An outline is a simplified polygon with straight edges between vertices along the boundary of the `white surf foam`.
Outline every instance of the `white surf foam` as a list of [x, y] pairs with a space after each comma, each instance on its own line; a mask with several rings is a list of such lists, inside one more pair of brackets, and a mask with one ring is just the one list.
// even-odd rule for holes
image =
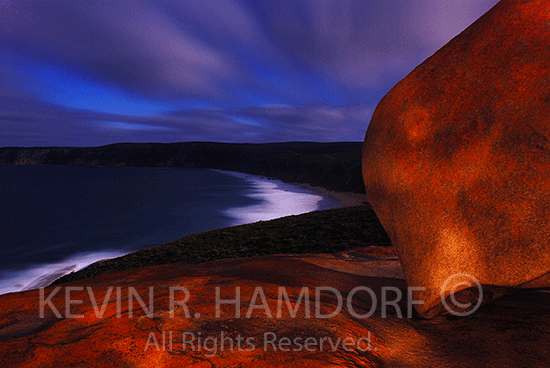
[[253, 187], [252, 192], [243, 195], [262, 201], [258, 204], [248, 206], [231, 208], [222, 212], [228, 216], [234, 218], [234, 225], [264, 221], [292, 215], [296, 215], [318, 210], [320, 202], [324, 200], [324, 197], [311, 191], [295, 186], [284, 183], [278, 180], [270, 180], [251, 175], [239, 173], [223, 171], [224, 172], [248, 181]]
[[120, 251], [110, 250], [108, 251], [102, 251], [79, 254], [74, 255], [61, 262], [46, 264], [39, 264], [20, 271], [2, 271], [0, 281], [0, 294], [36, 289], [48, 285], [56, 279], [71, 272], [80, 270], [93, 263], [100, 260], [117, 257], [126, 254]]

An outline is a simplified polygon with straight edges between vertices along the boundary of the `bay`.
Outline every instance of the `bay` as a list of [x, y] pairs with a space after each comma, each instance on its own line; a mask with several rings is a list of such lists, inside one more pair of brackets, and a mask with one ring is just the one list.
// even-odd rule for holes
[[317, 209], [338, 207], [338, 202], [314, 192], [280, 182], [245, 174], [203, 169], [180, 169], [116, 167], [14, 166], [0, 166], [0, 211], [2, 218], [0, 225], [0, 294], [40, 287], [65, 273], [80, 269], [100, 259], [115, 257], [144, 248], [168, 242], [190, 234], [218, 228], [313, 211]]

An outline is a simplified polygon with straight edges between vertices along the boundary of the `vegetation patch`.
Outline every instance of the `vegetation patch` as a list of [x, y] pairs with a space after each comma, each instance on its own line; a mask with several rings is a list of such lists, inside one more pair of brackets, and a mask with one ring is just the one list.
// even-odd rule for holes
[[56, 284], [92, 277], [100, 274], [125, 270], [133, 268], [182, 262], [194, 264], [225, 258], [250, 257], [273, 254], [306, 254], [333, 253], [371, 245], [391, 246], [391, 243], [370, 205], [357, 206], [319, 211], [267, 221], [224, 228], [190, 235], [169, 243], [135, 252], [121, 257], [97, 262], [80, 271], [69, 274], [55, 281]]

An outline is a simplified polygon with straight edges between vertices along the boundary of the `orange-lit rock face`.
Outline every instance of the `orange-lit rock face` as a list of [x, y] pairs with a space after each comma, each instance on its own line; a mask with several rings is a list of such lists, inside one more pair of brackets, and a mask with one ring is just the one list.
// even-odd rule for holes
[[363, 155], [363, 175], [369, 200], [395, 246], [409, 285], [426, 287], [425, 304], [418, 307], [419, 312], [429, 317], [442, 311], [440, 293], [448, 295], [453, 286], [451, 282], [442, 292], [442, 286], [448, 277], [457, 273], [469, 273], [484, 285], [502, 287], [550, 287], [550, 141], [550, 2], [543, 0], [524, 1], [504, 0], [418, 67], [388, 93], [378, 105], [366, 134]]
[[[546, 367], [550, 357], [550, 294], [526, 295], [484, 306], [468, 318], [427, 320], [407, 317], [408, 309], [404, 297], [395, 305], [397, 290], [404, 296], [406, 292], [404, 280], [386, 277], [389, 268], [399, 265], [397, 260], [385, 250], [368, 249], [338, 255], [312, 256], [271, 256], [254, 259], [223, 260], [195, 266], [180, 264], [142, 268], [79, 281], [44, 289], [42, 319], [40, 315], [40, 294], [38, 290], [0, 296], [0, 367], [347, 367], [514, 367], [519, 366]], [[320, 287], [332, 287], [344, 297], [341, 311], [328, 318], [316, 317], [316, 289]], [[338, 308], [337, 295], [327, 290], [319, 292], [320, 312], [326, 317]], [[216, 315], [216, 287], [220, 288], [220, 300], [236, 300], [236, 289], [240, 288], [240, 316], [233, 304], [219, 304], [219, 319]], [[189, 298], [179, 289], [173, 289], [173, 302], [187, 301], [170, 312], [170, 287], [185, 287], [189, 293]], [[302, 302], [296, 309], [296, 303], [304, 287], [309, 289], [310, 309]], [[138, 295], [149, 309], [149, 295], [153, 296], [153, 306], [149, 317], [137, 299]], [[291, 314], [284, 298], [277, 297], [282, 286], [296, 314]], [[350, 299], [350, 292], [357, 287], [368, 287], [373, 293], [358, 292]], [[130, 290], [135, 292], [131, 317], [128, 301]], [[348, 272], [350, 263], [358, 266]], [[94, 306], [88, 288], [93, 292]], [[279, 299], [283, 304], [278, 314]], [[373, 295], [377, 307], [372, 308]]]

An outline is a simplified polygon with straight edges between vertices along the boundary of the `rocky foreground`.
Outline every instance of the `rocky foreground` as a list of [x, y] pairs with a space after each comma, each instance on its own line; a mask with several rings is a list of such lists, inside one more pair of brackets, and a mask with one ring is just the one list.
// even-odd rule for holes
[[[517, 294], [483, 306], [469, 317], [442, 317], [432, 320], [421, 319], [408, 308], [405, 282], [398, 262], [391, 248], [369, 247], [330, 255], [279, 255], [214, 261], [198, 265], [176, 264], [139, 268], [46, 288], [41, 295], [39, 290], [0, 296], [0, 362], [3, 367], [272, 367], [290, 366], [311, 367], [345, 366], [350, 367], [547, 367], [550, 360], [550, 294], [538, 291]], [[174, 314], [170, 313], [171, 291]]]

